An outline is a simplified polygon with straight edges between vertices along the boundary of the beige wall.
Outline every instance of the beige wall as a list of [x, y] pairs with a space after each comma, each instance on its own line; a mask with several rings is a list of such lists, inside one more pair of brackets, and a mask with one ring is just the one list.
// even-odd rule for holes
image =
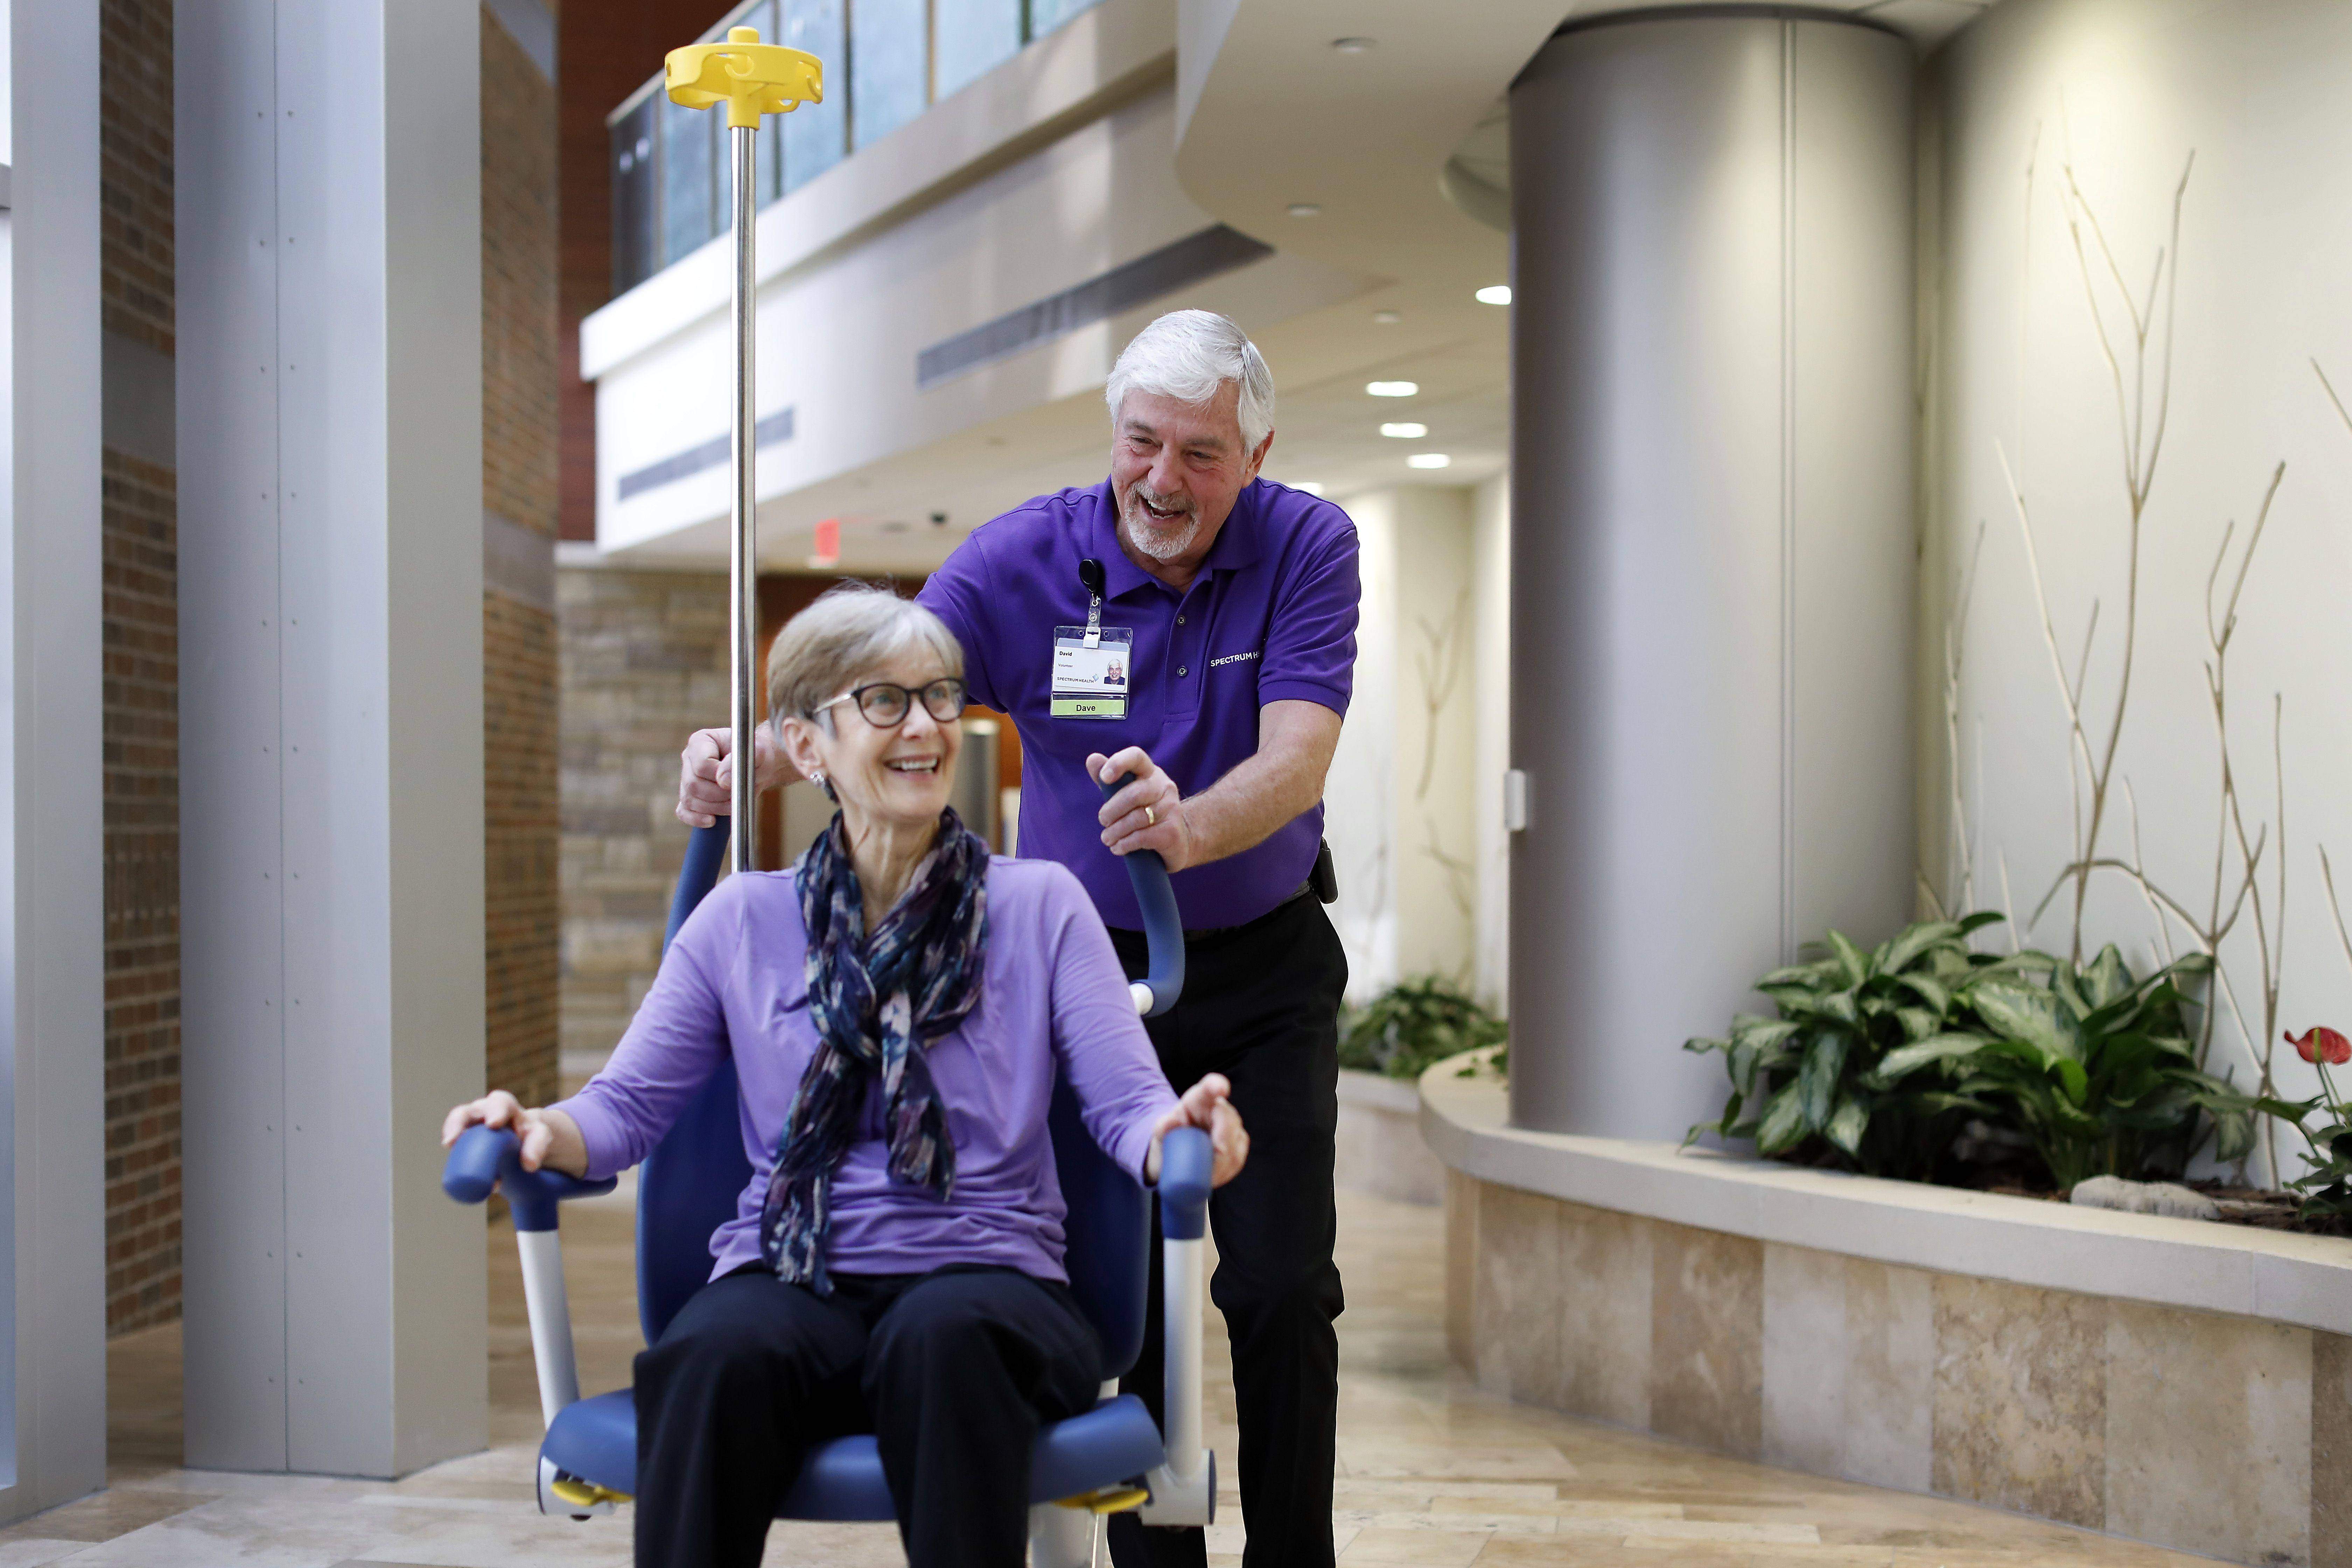
[[1341, 886], [1334, 920], [1349, 953], [1351, 996], [1360, 1001], [1402, 977], [1439, 973], [1468, 985], [1476, 979], [1480, 889], [1477, 835], [1473, 803], [1477, 768], [1477, 592], [1472, 492], [1465, 488], [1431, 486], [1373, 491], [1341, 500], [1359, 528], [1362, 599], [1354, 694], [1326, 793], [1327, 829]]
[[1799, 1470], [1976, 1502], [2242, 1563], [2338, 1568], [2352, 1562], [2352, 1511], [2345, 1507], [2339, 1447], [2352, 1428], [2352, 1340], [2307, 1328], [1880, 1263], [1575, 1204], [1447, 1173], [1447, 1332], [1452, 1355], [1490, 1390], [1510, 1397]]
[[[2006, 0], [1932, 61], [1923, 137], [1925, 449], [1928, 465], [1921, 575], [1920, 864], [1924, 878], [1948, 904], [2012, 909], [2032, 944], [2065, 951], [2077, 938], [2071, 889], [2034, 911], [2078, 857], [2137, 861], [2150, 889], [2113, 869], [2095, 875], [2079, 926], [2085, 952], [2114, 940], [2137, 962], [2198, 947], [2216, 903], [2230, 909], [2255, 844], [2260, 890], [2220, 949], [2226, 979], [2213, 1062], [2252, 1084], [2282, 1030], [2352, 1017], [2352, 967], [2332, 925], [2320, 854], [2352, 855], [2352, 801], [2338, 785], [2352, 760], [2352, 642], [2331, 632], [2352, 582], [2345, 498], [2352, 489], [2352, 432], [2318, 374], [2351, 396], [2352, 125], [2343, 87], [2352, 65], [2352, 8], [2322, 3], [2211, 5], [2182, 0]], [[2245, 837], [2221, 824], [2223, 753], [2206, 674], [2267, 485], [2284, 473], [2245, 582], [2226, 659], [2227, 744]], [[2278, 1050], [2279, 1084], [2292, 1095], [2313, 1092], [2311, 1069]], [[2081, 683], [2087, 744], [2071, 742], [2063, 681]], [[2095, 843], [2087, 819], [2112, 732], [2115, 756]], [[2276, 1013], [2264, 1009], [2265, 971], [2281, 982]], [[2140, 492], [2137, 584], [2131, 562], [2136, 487]]]

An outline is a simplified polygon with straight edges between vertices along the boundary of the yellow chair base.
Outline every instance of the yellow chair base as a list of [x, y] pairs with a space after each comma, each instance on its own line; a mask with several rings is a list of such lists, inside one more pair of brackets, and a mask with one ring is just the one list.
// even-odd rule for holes
[[1099, 1514], [1119, 1513], [1140, 1508], [1150, 1498], [1147, 1489], [1136, 1487], [1108, 1487], [1089, 1493], [1056, 1500], [1056, 1506]]
[[550, 1490], [565, 1502], [580, 1507], [591, 1507], [603, 1503], [616, 1503], [631, 1500], [631, 1496], [572, 1477], [562, 1476], [549, 1482]]

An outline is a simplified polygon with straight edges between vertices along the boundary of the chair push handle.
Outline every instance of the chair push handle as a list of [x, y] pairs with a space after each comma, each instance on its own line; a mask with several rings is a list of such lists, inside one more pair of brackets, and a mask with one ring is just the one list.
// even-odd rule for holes
[[[1160, 856], [1153, 850], [1135, 850], [1123, 858], [1140, 912], [1150, 953], [1146, 978], [1129, 984], [1139, 1014], [1146, 1017], [1161, 1016], [1174, 1006], [1181, 992], [1185, 974], [1185, 952], [1181, 922], [1170, 875]], [[1108, 800], [1135, 776], [1131, 773], [1101, 786]]]

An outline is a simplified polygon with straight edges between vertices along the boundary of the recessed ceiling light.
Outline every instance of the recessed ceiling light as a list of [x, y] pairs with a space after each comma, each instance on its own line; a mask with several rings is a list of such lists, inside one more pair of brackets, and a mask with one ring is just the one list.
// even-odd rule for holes
[[1420, 453], [1410, 456], [1407, 459], [1408, 467], [1417, 469], [1441, 469], [1449, 467], [1452, 459], [1449, 455], [1442, 453]]
[[1296, 218], [1314, 217], [1319, 215], [1322, 209], [1319, 204], [1309, 202], [1296, 202], [1289, 205], [1286, 209], [1288, 215]]
[[1377, 40], [1367, 37], [1342, 37], [1332, 40], [1330, 46], [1335, 51], [1347, 55], [1360, 55], [1369, 52], [1377, 47]]
[[1380, 310], [1373, 312], [1371, 318], [1376, 324], [1391, 325], [1399, 323], [1402, 318], [1401, 312], [1394, 310]]
[[1404, 380], [1383, 380], [1369, 382], [1365, 389], [1368, 395], [1379, 397], [1409, 397], [1417, 395], [1419, 388], [1417, 383]]
[[1391, 422], [1381, 424], [1379, 428], [1381, 436], [1393, 438], [1418, 439], [1427, 436], [1428, 428], [1425, 424], [1415, 422]]
[[1479, 302], [1491, 305], [1507, 306], [1512, 302], [1512, 290], [1508, 285], [1491, 285], [1475, 290], [1475, 298]]
[[1303, 480], [1287, 481], [1289, 488], [1317, 497], [1322, 497], [1326, 492], [1326, 486], [1321, 481]]

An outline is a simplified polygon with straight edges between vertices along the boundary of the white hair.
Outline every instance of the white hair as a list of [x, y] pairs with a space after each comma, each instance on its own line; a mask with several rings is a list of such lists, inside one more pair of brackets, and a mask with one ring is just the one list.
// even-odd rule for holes
[[1128, 393], [1138, 392], [1166, 396], [1186, 404], [1202, 405], [1213, 399], [1227, 382], [1238, 385], [1237, 418], [1244, 448], [1253, 452], [1273, 428], [1276, 395], [1272, 375], [1259, 352], [1236, 324], [1222, 315], [1201, 310], [1182, 310], [1163, 314], [1139, 331], [1120, 353], [1107, 382], [1106, 400], [1115, 426]]
[[828, 701], [908, 647], [924, 646], [940, 657], [949, 675], [961, 679], [964, 670], [963, 651], [957, 638], [932, 612], [879, 584], [847, 580], [831, 588], [786, 623], [773, 640], [766, 662], [772, 717], [778, 721], [787, 715], [814, 717], [819, 704]]

